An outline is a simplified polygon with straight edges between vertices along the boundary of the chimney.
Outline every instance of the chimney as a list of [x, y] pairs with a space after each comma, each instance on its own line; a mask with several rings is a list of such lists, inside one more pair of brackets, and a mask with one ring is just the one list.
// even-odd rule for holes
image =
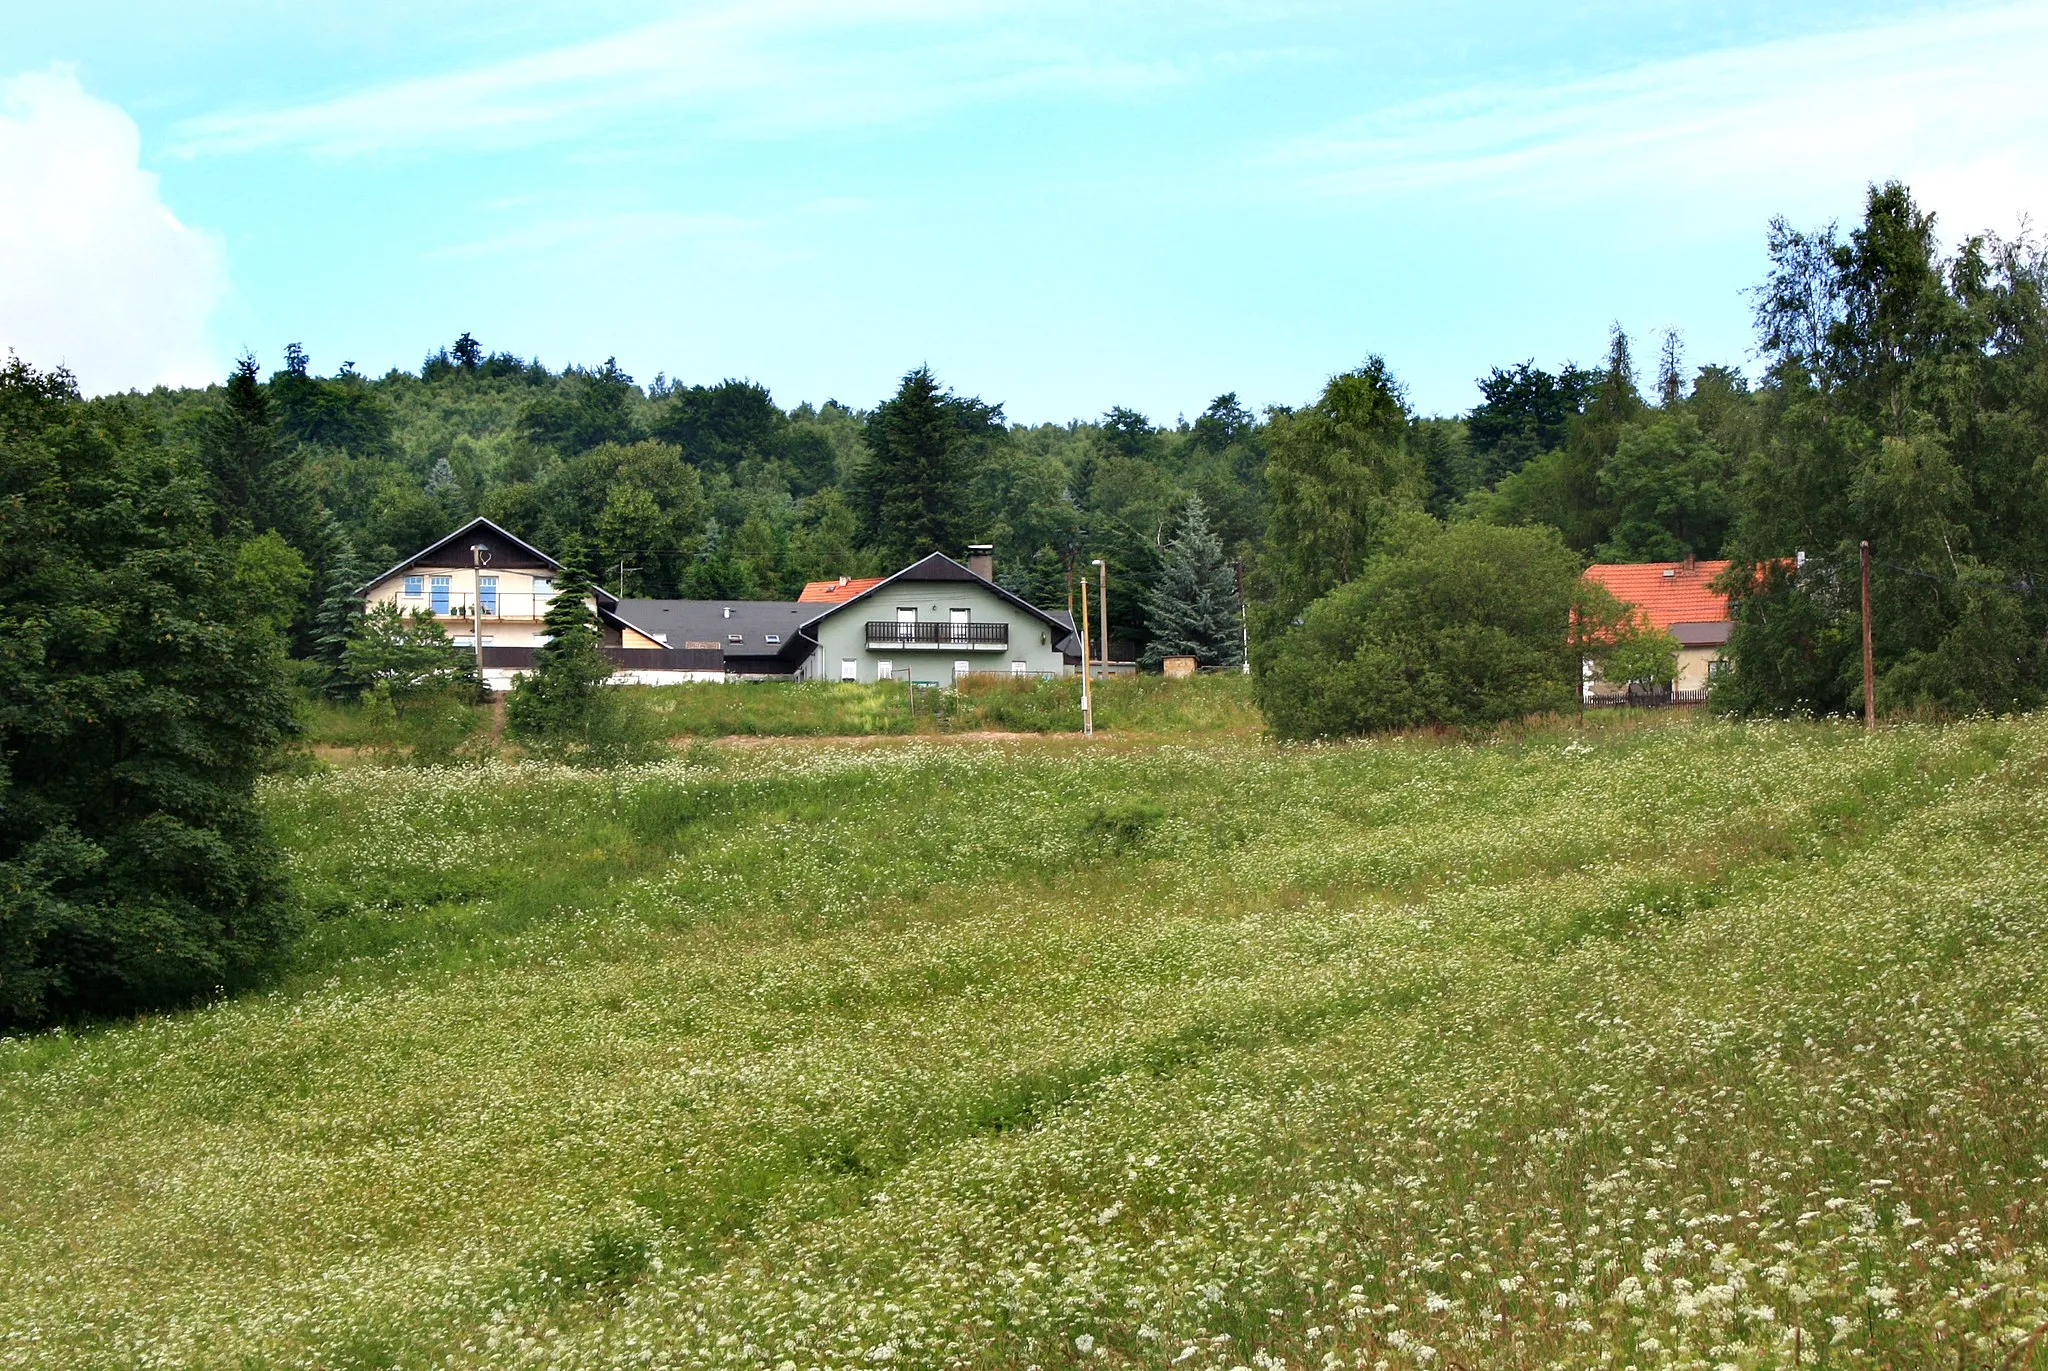
[[972, 544], [967, 547], [967, 565], [969, 570], [984, 580], [993, 581], [994, 568], [993, 545], [985, 544]]
[[1688, 549], [1683, 560], [1683, 569], [1687, 575], [1695, 574], [1697, 561], [1695, 553]]

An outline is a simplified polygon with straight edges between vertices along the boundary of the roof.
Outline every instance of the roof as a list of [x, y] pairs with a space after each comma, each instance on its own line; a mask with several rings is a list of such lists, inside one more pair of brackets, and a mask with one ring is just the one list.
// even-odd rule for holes
[[1007, 590], [945, 554], [934, 552], [909, 567], [875, 582], [866, 589], [837, 603], [821, 606], [814, 601], [805, 605], [806, 609], [814, 611], [804, 624], [807, 629], [844, 608], [876, 594], [886, 587], [900, 583], [931, 582], [968, 582], [978, 585], [1051, 627], [1072, 633], [1072, 625]]
[[1682, 624], [1697, 635], [1703, 625], [1728, 623], [1731, 619], [1727, 596], [1711, 587], [1731, 565], [1727, 560], [1625, 564], [1596, 564], [1585, 569], [1586, 578], [1607, 588], [1619, 601], [1639, 607], [1655, 628], [1670, 630]]
[[[487, 565], [560, 570], [561, 563], [485, 517], [477, 517], [370, 579], [357, 589], [358, 594], [365, 593], [379, 583], [414, 566], [429, 563], [465, 567], [471, 565], [468, 541], [482, 542], [489, 550]], [[452, 554], [446, 561], [438, 560], [444, 551]]]
[[[797, 630], [815, 613], [815, 606], [788, 602], [733, 600], [682, 600], [622, 599], [618, 612], [644, 633], [661, 636], [671, 648], [681, 649], [689, 642], [716, 643], [728, 658], [783, 655], [798, 642]], [[775, 634], [779, 641], [768, 643], [767, 635]]]
[[859, 595], [881, 584], [884, 578], [849, 578], [841, 576], [835, 579], [810, 582], [805, 585], [798, 598], [801, 603], [834, 603], [843, 602]]

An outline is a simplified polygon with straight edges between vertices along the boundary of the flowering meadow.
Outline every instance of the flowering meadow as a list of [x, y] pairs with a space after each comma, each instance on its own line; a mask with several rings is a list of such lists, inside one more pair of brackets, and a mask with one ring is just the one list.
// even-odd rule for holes
[[0, 1040], [0, 1367], [894, 1367], [1461, 1368], [2048, 1367], [2048, 718], [1878, 732], [1815, 723], [1533, 730], [1479, 743], [1409, 740], [1330, 747], [904, 741], [858, 748], [779, 745], [605, 773], [526, 766], [349, 770], [270, 781], [263, 802], [291, 857], [309, 928], [298, 959], [266, 993], [94, 1030]]

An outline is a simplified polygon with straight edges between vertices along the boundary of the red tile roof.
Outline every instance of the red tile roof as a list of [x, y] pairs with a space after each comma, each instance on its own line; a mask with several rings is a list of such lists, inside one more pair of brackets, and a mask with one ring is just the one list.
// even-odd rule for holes
[[1606, 587], [1620, 601], [1640, 607], [1654, 627], [1667, 629], [1678, 623], [1726, 622], [1730, 619], [1727, 596], [1710, 587], [1731, 565], [1727, 560], [1633, 564], [1596, 564], [1586, 569], [1585, 577]]
[[844, 602], [880, 584], [885, 578], [840, 578], [806, 583], [798, 598], [798, 602], [831, 603]]

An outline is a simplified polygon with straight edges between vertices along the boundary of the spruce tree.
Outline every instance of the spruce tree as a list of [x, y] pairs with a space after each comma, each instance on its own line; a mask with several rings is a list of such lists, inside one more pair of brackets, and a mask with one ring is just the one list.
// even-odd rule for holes
[[1176, 535], [1168, 546], [1154, 591], [1147, 599], [1147, 613], [1153, 636], [1141, 659], [1146, 665], [1156, 667], [1168, 656], [1194, 656], [1201, 665], [1231, 667], [1242, 663], [1242, 629], [1234, 570], [1221, 543], [1208, 526], [1206, 511], [1198, 497], [1190, 499]]
[[905, 565], [935, 551], [959, 555], [968, 536], [967, 484], [972, 440], [1000, 429], [1000, 408], [945, 393], [929, 369], [921, 366], [906, 375], [896, 395], [876, 408], [864, 429], [871, 458], [858, 477], [857, 492], [863, 539], [893, 566]]
[[237, 588], [235, 552], [212, 536], [203, 477], [148, 433], [89, 411], [62, 372], [44, 375], [11, 358], [0, 370], [0, 1027], [175, 1004], [246, 981], [287, 942], [295, 925], [283, 861], [266, 835], [252, 792], [267, 755], [294, 727], [285, 663], [275, 625]]
[[584, 547], [578, 542], [567, 549], [543, 623], [547, 639], [535, 652], [534, 671], [521, 676], [507, 703], [507, 725], [515, 736], [543, 751], [570, 749], [586, 744], [598, 695], [614, 668], [602, 649], [600, 625], [589, 603], [595, 578]]
[[256, 359], [246, 356], [239, 360], [226, 382], [223, 407], [208, 416], [200, 434], [200, 453], [212, 479], [218, 533], [245, 535], [275, 530], [301, 552], [309, 549], [312, 520], [311, 501], [295, 454], [281, 435], [267, 391], [258, 378]]
[[325, 573], [322, 582], [322, 599], [312, 619], [312, 649], [314, 659], [327, 669], [323, 689], [332, 697], [349, 698], [356, 692], [356, 683], [342, 670], [348, 641], [364, 613], [364, 601], [359, 589], [369, 574], [346, 531], [331, 514], [326, 514], [322, 534], [322, 549]]

